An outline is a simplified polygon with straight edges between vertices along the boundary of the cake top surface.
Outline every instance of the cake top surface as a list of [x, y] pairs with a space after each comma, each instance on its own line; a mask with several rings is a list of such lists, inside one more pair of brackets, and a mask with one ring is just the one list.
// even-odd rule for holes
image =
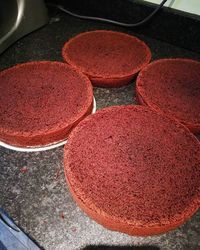
[[74, 122], [84, 114], [92, 103], [93, 97], [92, 87], [89, 79], [79, 72], [68, 65], [60, 62], [41, 61], [39, 62], [31, 62], [18, 65], [0, 72], [0, 130], [9, 132], [10, 133], [20, 133], [27, 134], [36, 132], [41, 133], [52, 131], [57, 128], [62, 128]]
[[149, 62], [151, 58], [151, 54], [150, 50], [146, 44], [142, 41], [135, 37], [124, 33], [105, 30], [96, 30], [82, 33], [70, 39], [64, 46], [62, 52], [63, 58], [70, 64], [79, 68], [83, 72], [90, 76], [98, 77], [113, 78], [117, 78], [132, 75], [136, 73], [145, 65]]
[[191, 215], [199, 207], [200, 175], [200, 144], [196, 138], [182, 125], [164, 116], [160, 116], [146, 107], [130, 105], [106, 108], [87, 118], [83, 121], [72, 131], [68, 143], [65, 147], [65, 169], [66, 177], [76, 195], [87, 206], [98, 214], [114, 221], [119, 221], [143, 227], [145, 226], [166, 225], [181, 220], [183, 216]]
[[185, 124], [192, 124], [200, 126], [200, 62], [194, 60], [188, 59], [177, 58], [175, 59], [162, 59], [155, 61], [151, 63], [140, 72], [137, 81], [136, 86], [138, 93], [142, 98], [146, 104], [158, 111], [160, 111], [165, 113], [176, 118]]

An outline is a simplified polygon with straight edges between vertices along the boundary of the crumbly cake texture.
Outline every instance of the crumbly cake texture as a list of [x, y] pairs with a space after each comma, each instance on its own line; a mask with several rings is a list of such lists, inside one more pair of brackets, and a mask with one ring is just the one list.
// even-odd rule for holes
[[90, 78], [94, 86], [107, 87], [119, 87], [128, 84], [142, 68], [148, 64], [151, 59], [151, 53], [149, 48], [144, 42], [133, 36], [124, 33], [106, 30], [96, 30], [94, 31], [84, 32], [72, 38], [66, 42], [62, 50], [62, 54], [64, 61], [79, 69]]
[[137, 78], [136, 85], [136, 91], [138, 99], [140, 103], [148, 106], [152, 109], [158, 112], [178, 120], [183, 124], [187, 126], [193, 133], [200, 133], [200, 62], [189, 59], [178, 58], [174, 59], [162, 59], [155, 61], [151, 63], [140, 72]]
[[93, 92], [90, 80], [80, 72], [65, 63], [45, 61], [31, 62], [18, 65], [5, 70], [0, 73], [0, 140], [9, 144], [17, 146], [37, 146], [49, 144], [66, 139], [69, 133], [72, 129], [79, 121], [92, 112], [93, 104]]
[[187, 128], [176, 121], [160, 115], [146, 107], [137, 105], [129, 105], [106, 108], [87, 118], [78, 125], [71, 133], [64, 153], [65, 174], [68, 185], [73, 197], [86, 214], [107, 228], [133, 235], [150, 235], [163, 233], [173, 229], [184, 223], [198, 210], [200, 203], [200, 143], [196, 138]]

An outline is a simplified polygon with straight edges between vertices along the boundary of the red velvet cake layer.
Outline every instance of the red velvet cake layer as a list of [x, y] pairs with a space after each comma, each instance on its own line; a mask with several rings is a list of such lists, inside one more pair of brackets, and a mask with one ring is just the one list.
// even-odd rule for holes
[[162, 233], [178, 227], [191, 217], [198, 210], [200, 203], [200, 143], [186, 127], [177, 122], [159, 114], [146, 107], [129, 105], [106, 108], [87, 118], [78, 125], [72, 132], [69, 137], [68, 143], [65, 147], [64, 161], [66, 179], [72, 194], [80, 207], [91, 217], [99, 223], [110, 229], [120, 231], [132, 235], [150, 235]]
[[0, 140], [12, 145], [21, 146], [36, 146], [48, 144], [65, 139], [73, 127], [82, 119], [87, 115], [91, 113], [93, 105], [93, 95], [92, 86], [90, 80], [80, 72], [68, 65], [60, 62], [40, 61], [42, 62], [31, 62], [18, 65], [0, 72]]
[[196, 133], [200, 133], [200, 62], [188, 59], [162, 59], [151, 63], [140, 72], [137, 79], [136, 86], [136, 90], [138, 98], [141, 104], [147, 105], [154, 110], [161, 113], [178, 120], [189, 128], [192, 132]]
[[137, 73], [147, 64], [148, 64], [151, 58], [151, 53], [149, 48], [144, 42], [133, 36], [123, 33], [105, 30], [97, 30], [95, 31], [85, 32], [78, 35], [68, 41], [64, 46], [62, 50], [62, 54], [63, 58], [66, 62], [79, 69], [89, 77], [94, 86], [107, 87], [118, 87], [129, 83], [135, 75]]

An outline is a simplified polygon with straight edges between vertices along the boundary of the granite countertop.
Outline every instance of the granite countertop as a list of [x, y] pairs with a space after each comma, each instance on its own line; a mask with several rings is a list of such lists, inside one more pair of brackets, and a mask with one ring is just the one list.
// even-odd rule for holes
[[[45, 249], [51, 250], [100, 249], [140, 249], [183, 250], [195, 250], [200, 249], [200, 211], [195, 214], [190, 220], [181, 227], [173, 231], [162, 235], [150, 237], [133, 237], [120, 233], [107, 230], [89, 218], [77, 207], [70, 194], [64, 178], [63, 165], [63, 147], [44, 152], [24, 153], [8, 150], [0, 147], [0, 188], [1, 192], [0, 201], [0, 206], [4, 208], [23, 229], [29, 234]], [[80, 20], [60, 13], [55, 13], [48, 25], [32, 33], [17, 42], [0, 56], [0, 69], [23, 62], [35, 60], [56, 60], [61, 61], [61, 49], [65, 41], [71, 37], [83, 31], [99, 29], [109, 29], [123, 31], [137, 36], [146, 42], [152, 51], [153, 59], [168, 57], [184, 57], [200, 59], [200, 55], [145, 36], [139, 35], [136, 32], [122, 28], [101, 23]], [[134, 91], [135, 85], [133, 81], [130, 85], [123, 87], [114, 89], [102, 88], [94, 88], [94, 93], [97, 103], [97, 110], [107, 106], [133, 103], [134, 99]], [[123, 248], [118, 246], [126, 246]], [[117, 248], [110, 246], [117, 246]]]

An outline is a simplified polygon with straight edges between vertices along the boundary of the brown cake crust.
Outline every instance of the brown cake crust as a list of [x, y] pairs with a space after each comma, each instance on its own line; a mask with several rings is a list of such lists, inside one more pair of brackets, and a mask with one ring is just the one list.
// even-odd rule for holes
[[162, 59], [155, 61], [151, 63], [140, 72], [137, 78], [136, 85], [136, 91], [138, 99], [141, 104], [149, 106], [152, 109], [160, 113], [168, 116], [178, 120], [183, 124], [187, 126], [193, 133], [200, 133], [200, 62], [189, 59], [177, 58], [175, 59]]
[[64, 63], [59, 62], [41, 61], [36, 62], [31, 62], [20, 64], [0, 72], [0, 91], [1, 95], [0, 100], [0, 140], [9, 144], [17, 146], [40, 146], [49, 144], [66, 139], [73, 127], [77, 125], [79, 121], [92, 112], [93, 104], [93, 92], [90, 80], [79, 71]]
[[69, 137], [68, 143], [65, 147], [64, 159], [66, 179], [73, 197], [85, 213], [105, 227], [132, 235], [151, 235], [166, 232], [179, 226], [187, 220], [198, 210], [200, 203], [200, 143], [189, 131], [186, 127], [175, 121], [158, 114], [146, 107], [129, 105], [106, 108], [87, 118], [78, 125], [72, 132]]
[[96, 30], [82, 33], [78, 35], [66, 42], [62, 50], [62, 54], [64, 61], [79, 69], [90, 78], [94, 86], [107, 87], [119, 87], [128, 84], [134, 77], [151, 59], [151, 53], [149, 48], [144, 42], [133, 36], [124, 33], [105, 30]]

